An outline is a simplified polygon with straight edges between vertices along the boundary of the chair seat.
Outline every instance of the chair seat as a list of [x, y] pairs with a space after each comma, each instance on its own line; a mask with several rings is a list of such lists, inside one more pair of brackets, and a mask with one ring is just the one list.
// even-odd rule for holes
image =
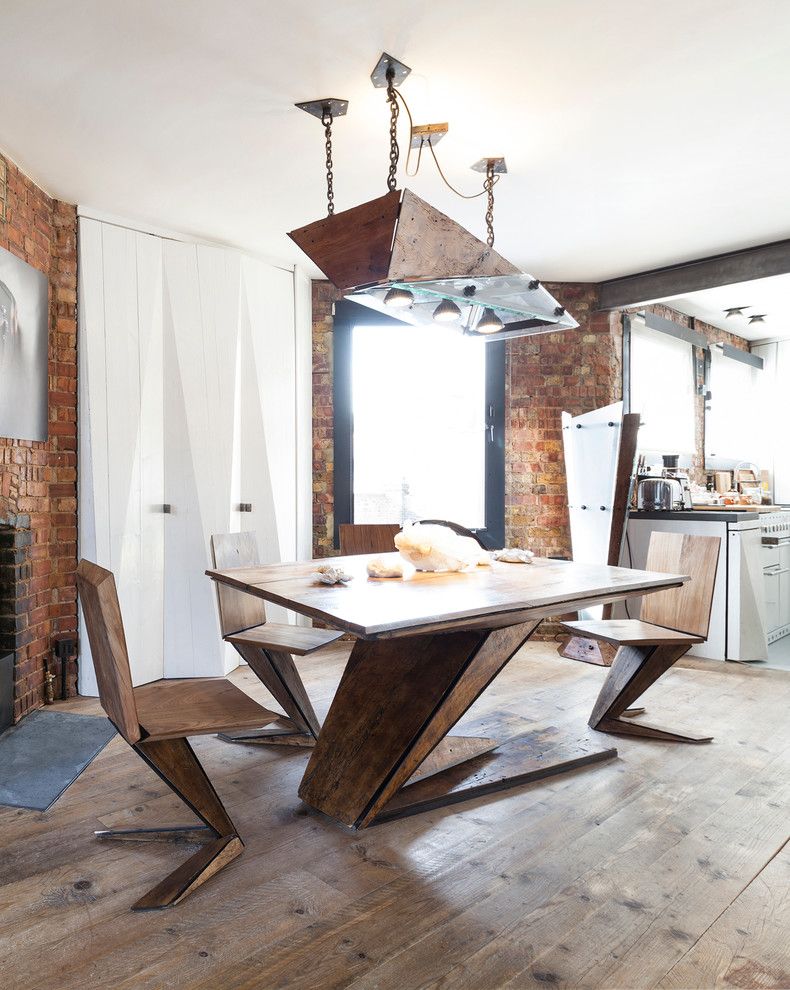
[[179, 680], [160, 680], [134, 689], [134, 698], [137, 708], [139, 723], [147, 735], [149, 741], [216, 733], [248, 728], [260, 728], [279, 716], [263, 707], [225, 678], [196, 678]]
[[692, 644], [704, 642], [704, 637], [667, 628], [637, 619], [611, 619], [609, 620], [582, 620], [562, 623], [563, 628], [574, 634], [585, 638], [604, 641], [618, 646], [639, 645], [653, 645]]
[[329, 630], [278, 623], [266, 623], [238, 633], [231, 634], [225, 637], [228, 642], [235, 644], [250, 645], [301, 656], [309, 654], [322, 647], [339, 639], [344, 634], [336, 630]]

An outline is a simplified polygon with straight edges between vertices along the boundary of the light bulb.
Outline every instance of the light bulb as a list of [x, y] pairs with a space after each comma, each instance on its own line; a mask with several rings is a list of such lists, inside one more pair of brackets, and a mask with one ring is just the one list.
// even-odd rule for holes
[[394, 309], [406, 309], [412, 306], [414, 299], [413, 293], [406, 289], [393, 287], [388, 290], [384, 297], [384, 303]]
[[502, 330], [504, 325], [492, 308], [486, 308], [483, 313], [475, 328], [476, 332], [485, 334], [494, 333]]
[[455, 303], [448, 299], [443, 299], [433, 311], [433, 320], [439, 323], [450, 323], [458, 321], [461, 315], [461, 311]]

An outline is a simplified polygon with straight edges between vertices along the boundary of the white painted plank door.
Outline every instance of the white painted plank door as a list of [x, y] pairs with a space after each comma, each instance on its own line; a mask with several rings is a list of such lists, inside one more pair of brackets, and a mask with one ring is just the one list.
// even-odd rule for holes
[[[81, 453], [81, 554], [114, 572], [123, 616], [133, 682], [140, 685], [162, 677], [163, 671], [161, 608], [162, 539], [161, 524], [151, 518], [149, 501], [157, 496], [161, 471], [161, 263], [154, 240], [120, 227], [81, 220], [80, 256], [82, 289], [81, 333], [83, 350], [81, 401], [89, 415], [80, 417]], [[82, 693], [97, 693], [86, 634], [83, 627], [80, 685]]]
[[239, 290], [239, 259], [234, 253], [177, 242], [164, 242], [165, 481], [166, 502], [173, 507], [165, 522], [165, 553], [164, 632], [166, 677], [219, 676], [226, 672], [225, 651], [220, 634], [213, 588], [204, 571], [209, 565], [209, 536], [231, 529], [231, 511], [238, 332]]
[[[294, 287], [293, 274], [245, 257], [242, 262], [242, 300], [240, 321], [242, 350], [240, 385], [241, 469], [241, 501], [252, 503], [252, 512], [240, 514], [241, 529], [257, 532], [262, 563], [296, 560], [297, 554], [296, 527], [296, 487], [297, 469], [295, 345], [294, 324]], [[267, 615], [271, 621], [288, 621], [289, 613], [279, 607], [267, 605]]]
[[162, 240], [155, 236], [135, 233], [139, 341], [140, 397], [139, 426], [140, 530], [141, 549], [140, 562], [140, 593], [141, 615], [136, 641], [138, 652], [134, 663], [144, 663], [147, 671], [147, 681], [164, 677], [164, 527], [166, 517], [163, 512], [164, 496], [164, 377], [163, 354], [163, 265]]

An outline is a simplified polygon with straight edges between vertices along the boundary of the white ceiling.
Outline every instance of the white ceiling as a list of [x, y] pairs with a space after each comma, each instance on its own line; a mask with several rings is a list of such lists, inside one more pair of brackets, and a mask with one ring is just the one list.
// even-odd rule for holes
[[[505, 154], [510, 171], [497, 188], [497, 248], [508, 258], [543, 279], [596, 280], [788, 237], [787, 162], [790, 157], [790, 2], [783, 0], [503, 0], [485, 3], [468, 0], [340, 0], [336, 4], [307, 0], [236, 0], [222, 5], [212, 0], [3, 0], [1, 21], [3, 85], [0, 148], [56, 197], [138, 221], [239, 246], [288, 261], [302, 257], [284, 233], [324, 215], [323, 136], [319, 122], [292, 107], [295, 101], [333, 96], [350, 99], [349, 116], [336, 122], [336, 203], [339, 210], [386, 192], [387, 116], [383, 95], [367, 78], [383, 48], [415, 70], [402, 88], [418, 122], [449, 120], [450, 132], [438, 149], [448, 177], [468, 191], [481, 181], [467, 166], [483, 156]], [[484, 201], [462, 202], [441, 185], [429, 162], [409, 187], [482, 236]]]
[[[712, 325], [736, 334], [751, 341], [790, 337], [790, 274], [777, 276], [698, 291], [684, 296], [668, 298], [664, 301], [673, 308], [688, 315], [696, 317]], [[727, 317], [724, 311], [728, 308], [747, 307], [742, 315]], [[749, 315], [765, 314], [765, 322], [749, 324]]]

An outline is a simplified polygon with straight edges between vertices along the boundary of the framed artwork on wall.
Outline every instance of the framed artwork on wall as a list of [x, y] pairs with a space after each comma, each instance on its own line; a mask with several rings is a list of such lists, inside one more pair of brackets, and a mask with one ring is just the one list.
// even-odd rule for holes
[[48, 437], [48, 277], [5, 250], [0, 248], [0, 438], [46, 441]]

